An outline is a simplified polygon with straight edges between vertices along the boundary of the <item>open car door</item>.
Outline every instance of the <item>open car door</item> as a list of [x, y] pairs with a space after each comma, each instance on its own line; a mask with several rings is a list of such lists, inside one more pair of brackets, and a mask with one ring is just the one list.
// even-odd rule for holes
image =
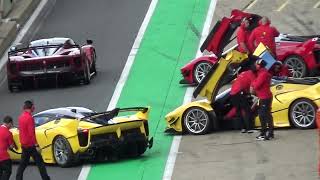
[[218, 63], [214, 64], [214, 65], [210, 70], [209, 72], [199, 84], [196, 88], [193, 94], [194, 99], [195, 98], [199, 95], [206, 98], [206, 99], [212, 103], [213, 103], [217, 94], [219, 90], [225, 83], [224, 78], [227, 77], [227, 76], [229, 72], [228, 68], [233, 64], [239, 64], [244, 61], [248, 59], [248, 55], [244, 53], [241, 53], [235, 50], [231, 50], [233, 51], [228, 52], [226, 56], [219, 59]]
[[235, 9], [231, 11], [231, 16], [229, 17], [223, 17], [221, 21], [220, 19], [215, 25], [200, 48], [201, 52], [205, 50], [212, 52], [218, 57], [220, 57], [225, 47], [233, 40], [230, 40], [234, 33], [236, 29], [240, 26], [241, 22], [244, 18], [246, 18], [250, 21], [250, 25], [249, 29], [251, 30], [258, 26], [258, 22], [261, 18], [261, 16], [254, 14], [246, 13], [237, 9]]

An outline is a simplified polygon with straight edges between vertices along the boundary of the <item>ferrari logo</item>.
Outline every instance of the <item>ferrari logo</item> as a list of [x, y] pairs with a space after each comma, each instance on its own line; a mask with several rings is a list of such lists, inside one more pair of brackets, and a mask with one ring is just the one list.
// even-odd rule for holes
[[266, 32], [263, 32], [264, 37], [266, 34]]

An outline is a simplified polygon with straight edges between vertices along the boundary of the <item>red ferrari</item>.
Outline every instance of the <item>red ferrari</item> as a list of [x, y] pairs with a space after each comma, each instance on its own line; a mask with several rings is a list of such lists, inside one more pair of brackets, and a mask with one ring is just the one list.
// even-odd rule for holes
[[[222, 53], [224, 49], [235, 37], [232, 37], [234, 33], [244, 18], [248, 18], [251, 22], [251, 29], [255, 28], [261, 18], [261, 16], [254, 14], [246, 13], [239, 10], [233, 10], [230, 17], [225, 17], [221, 20], [217, 22], [201, 47], [202, 52], [206, 50], [214, 55], [204, 56], [194, 59], [183, 67], [182, 66], [181, 71], [183, 78], [180, 82], [180, 84], [198, 84], [206, 75], [214, 63], [216, 63], [218, 58], [223, 55]], [[287, 65], [293, 77], [300, 78], [308, 76], [314, 76], [319, 74], [320, 62], [320, 42], [318, 39], [320, 35], [306, 36], [295, 36], [287, 34], [281, 34], [276, 38], [277, 52], [277, 59]]]
[[50, 80], [54, 81], [56, 85], [60, 82], [78, 81], [85, 84], [89, 84], [90, 82], [91, 76], [97, 73], [96, 68], [96, 55], [92, 40], [87, 40], [87, 44], [80, 47], [79, 45], [75, 44], [73, 40], [69, 38], [51, 38], [49, 39], [42, 39], [31, 42], [28, 47], [22, 48], [12, 47], [8, 53], [7, 70], [8, 88], [11, 92], [18, 89], [21, 89], [27, 86], [39, 87], [38, 86], [40, 82], [46, 82]]

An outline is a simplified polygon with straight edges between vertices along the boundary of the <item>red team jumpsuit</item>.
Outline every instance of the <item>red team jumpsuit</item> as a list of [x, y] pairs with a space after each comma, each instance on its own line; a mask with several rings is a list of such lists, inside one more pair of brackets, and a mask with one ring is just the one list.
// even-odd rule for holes
[[276, 50], [275, 37], [279, 36], [280, 33], [279, 33], [277, 29], [271, 26], [269, 20], [268, 23], [264, 25], [261, 24], [252, 31], [252, 33], [251, 33], [248, 41], [250, 42], [250, 46], [254, 49], [261, 43], [268, 47], [275, 57], [276, 57]]

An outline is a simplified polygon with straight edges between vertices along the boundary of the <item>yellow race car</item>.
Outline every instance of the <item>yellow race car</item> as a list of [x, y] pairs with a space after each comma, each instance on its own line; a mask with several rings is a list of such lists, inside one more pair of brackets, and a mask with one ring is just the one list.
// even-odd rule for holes
[[[231, 90], [226, 90], [218, 95], [217, 96], [219, 89], [226, 83], [225, 78], [229, 75], [230, 67], [237, 67], [237, 65], [247, 60], [247, 55], [234, 50], [232, 50], [220, 59], [211, 69], [206, 77], [200, 83], [196, 88], [193, 95], [196, 99], [198, 95], [205, 98], [204, 100], [200, 100], [188, 103], [179, 107], [166, 115], [167, 128], [164, 132], [186, 132], [192, 134], [207, 134], [210, 130], [221, 129], [233, 120], [226, 120], [225, 117], [228, 112], [233, 108], [231, 105], [229, 91]], [[307, 78], [303, 79], [289, 79], [273, 80], [271, 90], [273, 94], [272, 113], [275, 127], [287, 127], [291, 125], [302, 129], [315, 127], [315, 121], [316, 111], [320, 104], [320, 80], [317, 78]], [[257, 101], [251, 96], [247, 98], [254, 110]], [[255, 124], [256, 127], [260, 126], [258, 117], [255, 117]]]
[[[145, 152], [147, 148], [151, 148], [153, 143], [153, 139], [149, 137], [148, 120], [149, 108], [142, 107], [126, 108], [121, 109], [117, 108], [111, 111], [98, 113], [86, 108], [80, 107], [66, 107], [47, 110], [34, 115], [36, 130], [36, 135], [37, 141], [41, 149], [41, 154], [45, 163], [55, 163], [62, 167], [67, 167], [72, 165], [81, 160], [99, 160], [112, 159], [124, 157], [134, 157], [139, 156]], [[19, 141], [19, 131], [16, 129], [11, 129], [15, 143], [19, 146], [16, 151], [9, 151], [10, 157], [14, 160], [20, 160], [21, 156], [21, 149]], [[134, 110], [136, 113], [132, 115], [118, 116], [119, 113], [126, 113]]]

